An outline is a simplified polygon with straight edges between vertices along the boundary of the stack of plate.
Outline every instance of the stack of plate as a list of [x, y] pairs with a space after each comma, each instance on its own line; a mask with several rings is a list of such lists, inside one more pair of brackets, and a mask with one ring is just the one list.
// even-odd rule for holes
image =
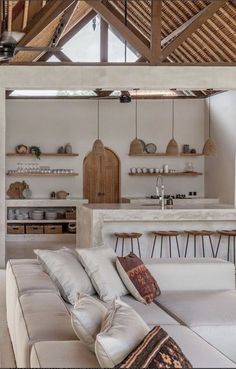
[[32, 219], [35, 220], [43, 220], [44, 216], [44, 212], [41, 210], [33, 210], [32, 213]]
[[57, 212], [53, 211], [46, 211], [45, 216], [46, 219], [49, 220], [56, 220], [57, 218]]

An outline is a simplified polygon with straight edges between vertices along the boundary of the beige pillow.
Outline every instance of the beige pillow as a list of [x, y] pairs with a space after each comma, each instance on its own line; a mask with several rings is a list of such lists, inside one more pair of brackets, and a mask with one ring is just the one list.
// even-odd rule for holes
[[76, 303], [74, 307], [71, 311], [71, 320], [72, 326], [76, 334], [82, 343], [84, 343], [93, 353], [95, 350], [95, 343], [96, 335], [100, 332], [102, 323], [104, 319], [108, 312], [107, 308], [97, 299], [92, 297], [88, 295], [81, 295]]
[[90, 295], [96, 294], [91, 282], [83, 267], [79, 261], [76, 252], [66, 248], [58, 250], [54, 251], [50, 250], [34, 250], [34, 252], [37, 256], [38, 260], [41, 264], [44, 270], [51, 278], [58, 288], [63, 298], [68, 302], [74, 305], [77, 299], [78, 294], [83, 293]]
[[76, 250], [79, 256], [79, 260], [84, 267], [86, 271], [92, 282], [95, 289], [103, 301], [108, 302], [120, 296], [128, 294], [128, 291], [122, 281], [116, 269], [116, 259], [117, 255], [115, 253], [110, 247], [100, 246], [100, 247], [77, 249]]
[[135, 310], [120, 300], [115, 300], [112, 307], [109, 311], [108, 315], [105, 318], [102, 327], [102, 331], [97, 335], [95, 345], [95, 352], [99, 363], [102, 368], [111, 368], [118, 364], [127, 357], [127, 356], [143, 339], [149, 332], [150, 328], [136, 312]]

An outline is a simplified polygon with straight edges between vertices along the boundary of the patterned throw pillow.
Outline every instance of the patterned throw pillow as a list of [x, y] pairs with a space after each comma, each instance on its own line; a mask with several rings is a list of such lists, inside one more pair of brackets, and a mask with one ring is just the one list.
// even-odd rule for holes
[[161, 292], [159, 287], [156, 281], [144, 264], [141, 259], [137, 257], [134, 253], [131, 253], [125, 257], [117, 257], [116, 263], [117, 269], [123, 282], [131, 294], [139, 301], [146, 304], [151, 303]]
[[160, 326], [156, 326], [151, 330], [137, 347], [119, 364], [115, 367], [116, 369], [127, 368], [148, 368], [152, 369], [159, 368], [192, 368], [192, 366], [188, 359], [186, 358], [181, 349], [173, 339], [169, 336], [167, 332], [163, 330]]

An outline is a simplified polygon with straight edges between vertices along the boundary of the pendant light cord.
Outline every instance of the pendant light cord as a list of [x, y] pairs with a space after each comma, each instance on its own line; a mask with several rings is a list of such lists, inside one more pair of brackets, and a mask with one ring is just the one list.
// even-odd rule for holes
[[210, 96], [209, 99], [209, 139], [211, 136], [211, 110], [210, 112], [211, 105]]
[[97, 127], [98, 133], [97, 131], [98, 135], [98, 140], [100, 137], [100, 101], [98, 98], [97, 103], [98, 101], [97, 108], [97, 112], [98, 116], [97, 123], [98, 126]]
[[135, 122], [136, 136], [136, 140], [138, 135], [137, 129], [138, 130], [137, 124], [138, 126], [138, 120], [137, 122], [138, 118], [138, 114], [137, 116], [138, 111], [137, 113], [138, 108], [137, 103], [137, 92], [138, 92], [136, 88], [136, 95], [135, 110]]
[[174, 139], [174, 108], [175, 108], [174, 104], [174, 100], [172, 100], [172, 139]]
[[[125, 38], [124, 47], [125, 45], [125, 51], [124, 49], [125, 55], [124, 53], [125, 64], [127, 61], [127, 42]], [[127, 28], [127, 0], [125, 0], [125, 25]]]

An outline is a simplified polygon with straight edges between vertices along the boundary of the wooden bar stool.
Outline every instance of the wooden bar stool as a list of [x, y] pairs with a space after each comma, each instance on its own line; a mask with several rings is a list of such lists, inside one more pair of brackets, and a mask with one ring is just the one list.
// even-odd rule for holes
[[131, 233], [114, 233], [115, 238], [116, 236], [115, 252], [116, 252], [118, 247], [118, 243], [121, 238], [122, 242], [122, 257], [124, 254], [124, 247], [125, 241], [126, 239], [130, 239], [131, 249], [132, 252], [134, 252], [134, 246], [133, 241], [136, 240], [137, 242], [139, 254], [140, 259], [141, 257], [140, 243], [139, 240], [142, 235], [142, 233], [139, 233], [133, 232]]
[[166, 237], [168, 237], [169, 243], [169, 251], [170, 259], [172, 256], [172, 244], [171, 240], [173, 236], [175, 238], [178, 255], [180, 258], [180, 252], [178, 240], [178, 236], [182, 233], [181, 232], [175, 231], [153, 231], [152, 233], [154, 236], [154, 240], [152, 248], [151, 259], [153, 256], [156, 244], [157, 237], [159, 237], [161, 238], [160, 257], [161, 258], [162, 258], [163, 248], [163, 239]]
[[214, 250], [211, 237], [212, 236], [216, 234], [214, 231], [201, 230], [199, 231], [195, 230], [185, 231], [185, 234], [187, 234], [187, 238], [185, 252], [184, 256], [186, 259], [189, 244], [189, 240], [190, 236], [192, 236], [194, 241], [194, 257], [198, 256], [197, 255], [197, 244], [196, 246], [197, 241], [197, 237], [201, 237], [202, 249], [202, 253], [204, 258], [205, 256], [205, 250], [204, 237], [208, 237], [209, 239], [210, 244], [213, 258], [214, 256]]
[[228, 244], [227, 257], [227, 261], [231, 260], [230, 259], [230, 246], [231, 236], [233, 239], [233, 249], [234, 265], [236, 261], [236, 251], [235, 246], [236, 230], [221, 230], [217, 232], [219, 235], [219, 239], [215, 255], [216, 258], [218, 255], [218, 253], [222, 237], [227, 237], [228, 239]]

